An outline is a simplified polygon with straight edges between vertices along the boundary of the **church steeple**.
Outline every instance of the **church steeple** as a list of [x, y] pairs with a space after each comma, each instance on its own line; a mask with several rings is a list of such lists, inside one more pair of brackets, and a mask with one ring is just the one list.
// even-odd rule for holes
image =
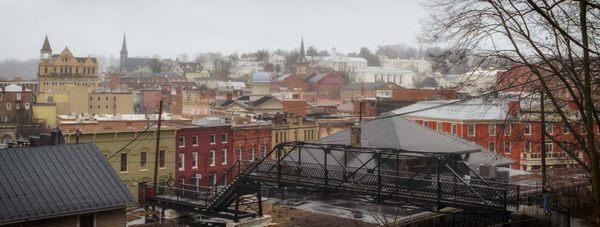
[[127, 62], [128, 54], [126, 44], [126, 38], [124, 34], [123, 39], [122, 48], [120, 52], [120, 71], [123, 72], [127, 70]]
[[46, 36], [41, 50], [40, 51], [41, 55], [41, 59], [48, 59], [50, 58], [52, 54], [52, 50], [49, 43], [48, 37]]
[[299, 55], [298, 62], [304, 62], [306, 61], [305, 52], [303, 40], [303, 37], [301, 40], [300, 52]]

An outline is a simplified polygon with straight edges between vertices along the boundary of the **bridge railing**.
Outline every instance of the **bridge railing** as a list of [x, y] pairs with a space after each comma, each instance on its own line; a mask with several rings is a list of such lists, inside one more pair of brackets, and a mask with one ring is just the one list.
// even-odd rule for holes
[[429, 174], [418, 174], [406, 172], [382, 171], [378, 173], [376, 169], [345, 167], [331, 165], [327, 166], [315, 163], [302, 163], [291, 161], [264, 160], [250, 175], [257, 177], [263, 177], [267, 180], [275, 181], [279, 180], [291, 184], [319, 186], [325, 189], [354, 192], [354, 193], [398, 197], [417, 200], [436, 201], [447, 203], [479, 206], [484, 205], [500, 209], [505, 208], [511, 187], [499, 187], [484, 185], [474, 181], [466, 184], [451, 176], [441, 175], [438, 180], [437, 175]]

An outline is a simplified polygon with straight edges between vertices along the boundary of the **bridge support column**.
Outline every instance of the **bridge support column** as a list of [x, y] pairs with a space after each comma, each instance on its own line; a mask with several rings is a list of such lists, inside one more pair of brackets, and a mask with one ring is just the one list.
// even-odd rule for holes
[[437, 173], [437, 178], [436, 176], [437, 184], [437, 211], [440, 211], [441, 207], [441, 194], [442, 194], [440, 177], [441, 161], [439, 156], [437, 159], [437, 169], [436, 167]]
[[281, 186], [281, 177], [282, 175], [281, 170], [282, 148], [279, 144], [277, 147], [277, 181], [277, 185], [279, 189]]
[[331, 151], [329, 147], [327, 147], [324, 151], [324, 186], [324, 190], [323, 188], [324, 193], [327, 193], [328, 183], [329, 180], [328, 177], [329, 174], [328, 173], [327, 164], [328, 166], [327, 156]]
[[261, 218], [263, 216], [262, 201], [261, 188], [261, 184], [259, 181], [258, 183], [257, 197], [258, 203], [258, 214]]
[[234, 218], [234, 222], [238, 222], [239, 220], [239, 195], [236, 191], [234, 194], [235, 200], [235, 205]]

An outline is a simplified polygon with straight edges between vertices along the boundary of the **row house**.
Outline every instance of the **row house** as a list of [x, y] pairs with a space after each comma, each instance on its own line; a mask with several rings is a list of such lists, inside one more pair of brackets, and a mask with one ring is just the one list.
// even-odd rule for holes
[[[577, 142], [566, 127], [560, 121], [549, 119], [544, 128], [538, 118], [529, 116], [520, 110], [520, 104], [516, 102], [510, 102], [492, 103], [479, 100], [474, 100], [469, 102], [457, 103], [451, 103], [447, 101], [435, 101], [421, 102], [393, 111], [394, 114], [402, 114], [406, 117], [434, 130], [451, 134], [465, 139], [517, 161], [511, 168], [527, 170], [539, 169], [541, 165], [541, 146], [545, 146], [547, 153], [547, 166], [571, 166], [577, 163], [565, 153], [563, 149], [569, 149], [577, 153]], [[555, 139], [553, 141], [548, 138], [541, 142], [542, 127]], [[599, 137], [600, 133], [595, 129]]]
[[15, 84], [12, 84], [0, 89], [0, 125], [3, 127], [0, 130], [0, 142], [15, 139], [18, 137], [26, 137], [31, 133], [27, 129], [34, 125], [33, 116], [32, 105], [34, 97], [32, 91]]
[[219, 121], [202, 122], [196, 121], [193, 125], [180, 128], [177, 132], [176, 141], [176, 162], [175, 169], [178, 185], [189, 185], [203, 187], [207, 187], [216, 185], [221, 176], [230, 168], [235, 161], [235, 156], [233, 150], [233, 132], [230, 124]]
[[241, 161], [252, 161], [252, 160], [264, 158], [271, 149], [272, 125], [270, 122], [252, 122], [254, 123], [238, 124], [232, 125], [233, 135], [233, 147], [235, 150], [235, 159]]

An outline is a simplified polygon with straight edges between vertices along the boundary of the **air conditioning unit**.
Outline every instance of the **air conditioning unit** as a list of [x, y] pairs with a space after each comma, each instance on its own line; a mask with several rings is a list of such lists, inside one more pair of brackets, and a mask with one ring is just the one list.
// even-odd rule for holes
[[499, 181], [504, 182], [508, 182], [510, 179], [510, 174], [508, 170], [504, 169], [502, 170], [496, 170], [496, 180]]
[[495, 166], [487, 164], [481, 164], [479, 167], [479, 173], [482, 177], [491, 179], [496, 177], [495, 174], [496, 173]]

